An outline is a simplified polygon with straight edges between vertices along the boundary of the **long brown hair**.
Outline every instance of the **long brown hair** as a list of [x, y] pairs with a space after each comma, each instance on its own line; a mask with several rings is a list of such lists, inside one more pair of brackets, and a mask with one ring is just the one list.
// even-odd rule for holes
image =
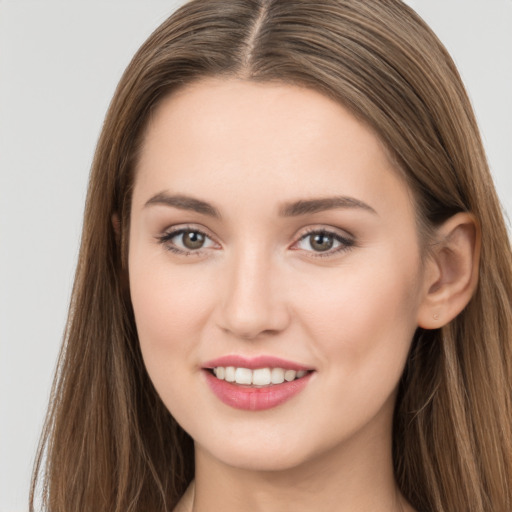
[[[133, 179], [141, 138], [151, 112], [171, 91], [207, 76], [224, 76], [256, 81], [277, 81], [314, 88], [341, 103], [373, 129], [385, 143], [416, 198], [420, 233], [425, 237], [432, 228], [458, 211], [473, 212], [482, 230], [479, 286], [466, 309], [454, 320], [440, 330], [418, 330], [400, 386], [395, 415], [393, 447], [396, 478], [401, 491], [419, 511], [454, 512], [510, 512], [512, 508], [512, 331], [512, 258], [506, 230], [472, 109], [456, 68], [441, 43], [415, 12], [398, 0], [193, 0], [181, 8], [153, 33], [133, 58], [120, 82], [108, 112], [92, 166], [80, 254], [63, 348], [35, 469], [31, 495], [31, 511], [42, 479], [42, 506], [52, 512], [92, 512], [171, 511], [194, 475], [193, 444], [163, 405], [151, 383], [142, 362], [129, 296], [126, 272], [127, 235]], [[111, 220], [114, 213], [119, 216], [121, 228], [117, 236]]]

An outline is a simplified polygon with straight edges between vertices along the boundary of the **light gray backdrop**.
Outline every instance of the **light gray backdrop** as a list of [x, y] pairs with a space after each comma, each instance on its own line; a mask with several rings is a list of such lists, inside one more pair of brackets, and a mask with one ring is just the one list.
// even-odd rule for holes
[[[27, 510], [27, 498], [31, 469], [44, 414], [65, 320], [78, 247], [88, 171], [104, 114], [120, 75], [134, 52], [149, 34], [183, 0], [132, 0], [58, 1], [0, 0], [0, 512], [21, 512]], [[453, 55], [468, 88], [479, 120], [499, 194], [506, 209], [512, 211], [512, 0], [409, 0], [410, 4], [429, 22]]]

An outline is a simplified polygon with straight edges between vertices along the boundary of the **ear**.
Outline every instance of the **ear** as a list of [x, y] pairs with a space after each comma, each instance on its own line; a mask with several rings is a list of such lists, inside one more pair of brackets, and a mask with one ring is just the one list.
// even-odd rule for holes
[[437, 329], [447, 324], [463, 310], [470, 300], [477, 286], [481, 238], [479, 226], [474, 216], [468, 213], [459, 213], [450, 218], [436, 230], [436, 240], [431, 248], [431, 252], [425, 264], [425, 281], [424, 295], [418, 311], [418, 326], [427, 329]]

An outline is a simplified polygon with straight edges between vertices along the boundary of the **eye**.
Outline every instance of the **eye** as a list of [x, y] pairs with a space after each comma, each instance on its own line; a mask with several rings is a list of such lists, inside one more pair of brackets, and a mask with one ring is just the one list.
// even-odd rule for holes
[[200, 252], [200, 250], [216, 246], [216, 244], [210, 237], [200, 230], [189, 228], [181, 228], [166, 232], [166, 233], [158, 237], [158, 241], [167, 249], [178, 254], [189, 254], [193, 252]]
[[207, 239], [206, 235], [197, 231], [192, 231], [188, 230], [174, 237], [182, 242], [180, 243], [186, 248], [191, 250], [195, 250], [203, 247]]
[[331, 255], [344, 250], [347, 250], [355, 244], [354, 240], [331, 231], [325, 230], [315, 230], [309, 232], [302, 236], [294, 246], [294, 248], [310, 252], [318, 253], [318, 255]]

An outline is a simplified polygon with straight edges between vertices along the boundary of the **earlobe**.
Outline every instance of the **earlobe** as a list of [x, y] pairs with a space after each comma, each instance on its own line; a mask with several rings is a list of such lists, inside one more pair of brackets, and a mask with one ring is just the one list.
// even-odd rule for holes
[[418, 326], [427, 329], [437, 329], [447, 324], [461, 312], [470, 300], [477, 286], [481, 238], [479, 225], [474, 216], [468, 213], [459, 213], [450, 218], [437, 229], [436, 240], [431, 249], [425, 271], [424, 296], [418, 312]]

